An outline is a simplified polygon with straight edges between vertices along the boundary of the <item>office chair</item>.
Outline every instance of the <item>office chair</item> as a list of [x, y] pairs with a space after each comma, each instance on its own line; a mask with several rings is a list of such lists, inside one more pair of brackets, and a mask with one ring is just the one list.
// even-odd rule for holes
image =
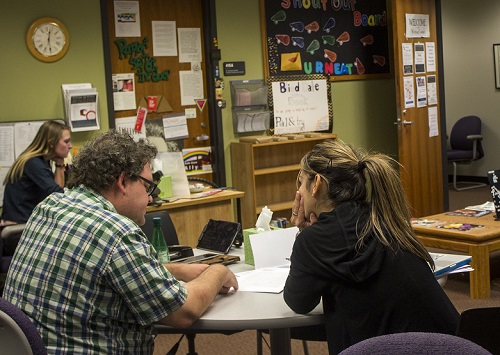
[[449, 137], [450, 147], [452, 149], [447, 150], [447, 161], [453, 165], [453, 188], [458, 191], [486, 186], [486, 183], [466, 182], [467, 186], [459, 188], [457, 185], [457, 164], [469, 164], [477, 160], [481, 159], [484, 155], [483, 149], [481, 143], [482, 139], [481, 130], [481, 119], [476, 116], [465, 116], [458, 120], [453, 126]]
[[47, 354], [46, 348], [36, 327], [26, 315], [19, 308], [2, 298], [0, 298], [0, 339], [1, 353], [4, 355], [42, 355]]
[[[2, 227], [0, 235], [0, 296], [3, 291], [3, 283], [11, 262], [13, 253], [18, 243], [25, 226], [25, 224], [15, 224]], [[4, 251], [9, 252], [5, 255]]]
[[424, 355], [432, 354], [449, 355], [463, 354], [490, 355], [492, 354], [479, 345], [465, 339], [452, 335], [435, 333], [413, 332], [406, 333], [388, 334], [367, 339], [353, 345], [342, 351], [339, 355], [397, 355], [401, 354]]
[[478, 308], [468, 309], [462, 312], [457, 332], [457, 336], [467, 339], [475, 343], [480, 345], [487, 350], [495, 354], [500, 354], [500, 307], [488, 307], [486, 308]]
[[[305, 355], [309, 355], [307, 341], [327, 341], [326, 330], [324, 323], [319, 325], [317, 325], [298, 327], [294, 327], [290, 328], [290, 338], [302, 341], [303, 350]], [[257, 355], [263, 355], [262, 344], [262, 334], [264, 333], [268, 334], [270, 330], [266, 329], [257, 330]]]
[[[144, 225], [141, 228], [151, 242], [152, 239], [153, 229], [153, 217], [162, 217], [162, 230], [168, 246], [179, 244], [177, 232], [173, 223], [167, 210], [161, 210], [163, 211], [158, 211], [146, 213], [145, 217], [146, 221]], [[187, 338], [188, 344], [188, 351], [187, 355], [197, 355], [195, 348], [195, 338], [197, 333], [220, 333], [228, 335], [240, 332], [238, 331], [191, 331], [187, 329], [183, 330], [174, 329], [161, 325], [159, 325], [154, 327], [158, 334], [181, 334]], [[172, 353], [177, 352], [172, 349]], [[174, 347], [178, 346], [179, 341]]]

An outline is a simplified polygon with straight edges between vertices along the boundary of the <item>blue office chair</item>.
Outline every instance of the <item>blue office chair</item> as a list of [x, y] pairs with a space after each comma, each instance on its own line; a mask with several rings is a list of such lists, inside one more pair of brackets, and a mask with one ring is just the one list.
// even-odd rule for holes
[[464, 354], [485, 355], [493, 355], [477, 344], [465, 339], [452, 335], [435, 333], [413, 332], [389, 334], [367, 339], [353, 345], [342, 351], [339, 355], [398, 355], [402, 354], [423, 355], [433, 354], [448, 355]]
[[0, 352], [4, 355], [46, 355], [47, 351], [38, 331], [35, 326], [27, 316], [20, 309], [4, 299], [0, 297]]
[[481, 119], [476, 116], [465, 116], [457, 121], [452, 128], [449, 138], [450, 148], [452, 149], [447, 150], [447, 161], [453, 165], [453, 188], [458, 191], [474, 188], [486, 186], [486, 183], [470, 182], [466, 182], [467, 186], [458, 188], [457, 183], [457, 164], [469, 164], [484, 157], [484, 152], [481, 143], [483, 138], [481, 134]]

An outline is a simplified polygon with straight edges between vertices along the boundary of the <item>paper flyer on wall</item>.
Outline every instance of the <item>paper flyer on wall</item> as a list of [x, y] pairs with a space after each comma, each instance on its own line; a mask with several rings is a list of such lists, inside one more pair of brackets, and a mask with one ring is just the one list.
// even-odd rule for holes
[[98, 112], [98, 94], [95, 88], [91, 87], [91, 84], [64, 84], [62, 86], [66, 120], [72, 132], [95, 130], [100, 130]]
[[120, 74], [112, 74], [113, 93], [114, 111], [133, 110], [137, 108], [136, 104], [135, 93], [135, 86], [134, 73], [124, 73]]
[[187, 175], [191, 175], [211, 173], [212, 171], [212, 160], [211, 147], [201, 147], [199, 148], [183, 149], [182, 151], [184, 162], [185, 168]]

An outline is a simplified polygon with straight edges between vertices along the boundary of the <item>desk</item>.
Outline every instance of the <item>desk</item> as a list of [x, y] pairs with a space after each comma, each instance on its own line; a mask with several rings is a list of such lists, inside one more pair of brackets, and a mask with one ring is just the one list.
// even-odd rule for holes
[[[284, 302], [282, 293], [278, 294], [233, 291], [224, 295], [218, 295], [213, 303], [197, 322], [188, 329], [193, 330], [237, 330], [270, 329], [271, 353], [282, 355], [291, 354], [290, 327], [304, 326], [321, 324], [324, 322], [322, 304], [318, 305], [311, 313], [303, 315], [293, 312]], [[243, 247], [239, 248], [232, 248], [229, 254], [240, 256], [241, 261], [228, 267], [235, 273], [254, 269], [251, 265], [244, 264], [244, 254]], [[154, 327], [160, 334], [165, 326], [158, 325]]]
[[224, 190], [216, 194], [200, 198], [192, 199], [184, 198], [172, 202], [164, 203], [160, 206], [148, 206], [146, 211], [149, 212], [164, 210], [168, 210], [178, 235], [180, 244], [196, 247], [198, 239], [203, 228], [210, 218], [214, 219], [234, 221], [233, 214], [234, 210], [231, 202], [236, 198], [239, 205], [239, 199], [244, 196], [244, 192], [229, 190]]
[[425, 246], [442, 249], [463, 252], [472, 256], [472, 261], [471, 265], [474, 271], [470, 273], [470, 292], [471, 298], [477, 299], [490, 297], [490, 269], [489, 254], [494, 251], [500, 250], [500, 222], [495, 221], [494, 214], [489, 214], [478, 218], [474, 217], [453, 216], [444, 213], [435, 215], [422, 217], [429, 220], [436, 220], [451, 223], [464, 223], [484, 225], [486, 228], [474, 229], [467, 231], [461, 231], [432, 227], [412, 226], [418, 238]]

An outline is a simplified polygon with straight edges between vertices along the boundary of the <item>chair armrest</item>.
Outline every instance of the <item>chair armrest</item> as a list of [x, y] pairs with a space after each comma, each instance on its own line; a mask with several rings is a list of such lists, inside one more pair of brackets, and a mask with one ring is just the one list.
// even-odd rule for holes
[[481, 140], [483, 139], [482, 135], [469, 135], [468, 134], [467, 139], [472, 140]]

